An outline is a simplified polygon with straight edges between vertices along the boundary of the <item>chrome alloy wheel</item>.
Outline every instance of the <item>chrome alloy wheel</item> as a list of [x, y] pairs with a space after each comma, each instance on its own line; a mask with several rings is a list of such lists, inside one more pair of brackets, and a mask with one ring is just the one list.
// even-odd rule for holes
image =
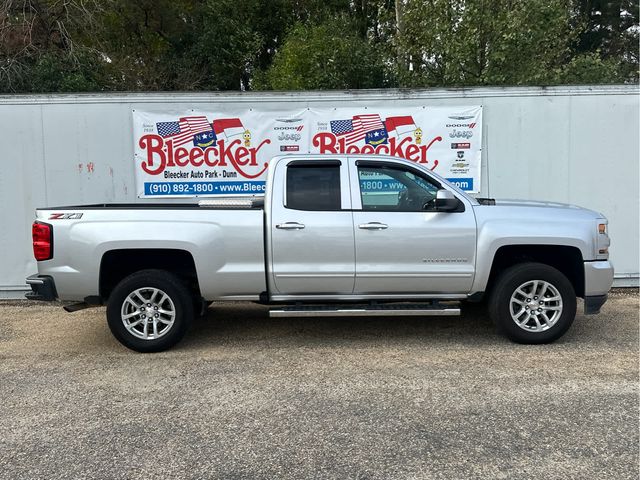
[[509, 308], [512, 319], [520, 328], [529, 332], [542, 332], [547, 330], [554, 326], [562, 314], [563, 307], [562, 298], [557, 288], [550, 283], [542, 280], [532, 280], [524, 283], [517, 288], [511, 296], [510, 301]]
[[145, 340], [154, 340], [160, 338], [171, 330], [176, 316], [176, 309], [174, 303], [168, 295], [163, 291], [159, 289], [151, 287], [144, 287], [135, 290], [126, 297], [121, 308], [121, 318], [124, 325], [128, 332], [138, 338]]

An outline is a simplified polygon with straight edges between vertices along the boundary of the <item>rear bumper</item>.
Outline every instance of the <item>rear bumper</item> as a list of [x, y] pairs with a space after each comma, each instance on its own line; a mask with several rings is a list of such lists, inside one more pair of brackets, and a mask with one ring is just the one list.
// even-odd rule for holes
[[30, 286], [32, 291], [25, 294], [25, 297], [30, 300], [49, 301], [55, 301], [57, 298], [57, 294], [53, 278], [49, 276], [34, 274], [26, 278], [26, 283]]

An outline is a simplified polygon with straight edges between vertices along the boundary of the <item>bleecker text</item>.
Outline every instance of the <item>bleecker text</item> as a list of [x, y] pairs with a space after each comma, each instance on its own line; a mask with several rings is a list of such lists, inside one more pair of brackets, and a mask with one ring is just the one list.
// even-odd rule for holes
[[[395, 156], [404, 158], [417, 163], [425, 164], [429, 163], [427, 156], [428, 149], [436, 142], [442, 141], [442, 137], [439, 136], [434, 138], [426, 145], [417, 145], [411, 142], [410, 136], [399, 141], [395, 138], [390, 138], [388, 144], [383, 144], [375, 146], [366, 144], [362, 146], [352, 145], [347, 145], [346, 139], [336, 137], [334, 134], [326, 132], [317, 133], [313, 138], [313, 146], [319, 148], [319, 153], [342, 154], [382, 154]], [[438, 160], [434, 160], [430, 170], [432, 170], [439, 164]]]
[[269, 139], [265, 139], [256, 147], [247, 147], [241, 146], [241, 140], [237, 139], [232, 141], [227, 145], [225, 140], [219, 140], [216, 146], [203, 149], [196, 147], [188, 149], [184, 147], [174, 148], [172, 140], [166, 140], [158, 134], [146, 134], [139, 139], [139, 147], [146, 152], [146, 159], [142, 162], [141, 167], [149, 175], [159, 175], [168, 167], [200, 167], [204, 164], [208, 167], [231, 167], [242, 176], [249, 179], [257, 178], [264, 174], [268, 166], [266, 162], [262, 165], [259, 172], [252, 174], [245, 171], [245, 167], [259, 167], [257, 160], [257, 153], [264, 145], [272, 143]]

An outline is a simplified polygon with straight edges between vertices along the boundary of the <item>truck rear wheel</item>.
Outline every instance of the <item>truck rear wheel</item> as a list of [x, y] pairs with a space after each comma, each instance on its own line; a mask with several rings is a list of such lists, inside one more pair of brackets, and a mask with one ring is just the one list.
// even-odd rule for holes
[[165, 350], [176, 344], [184, 335], [194, 315], [192, 298], [188, 289], [177, 277], [163, 270], [143, 270], [126, 277], [116, 286], [110, 296], [107, 307], [107, 319], [109, 327], [114, 336], [126, 347], [139, 352], [156, 352]]
[[490, 315], [500, 331], [513, 341], [526, 344], [538, 344], [552, 342], [559, 338], [570, 328], [576, 313], [576, 299], [575, 292], [571, 283], [564, 274], [549, 265], [538, 263], [521, 263], [506, 269], [498, 278], [489, 300], [488, 306]]

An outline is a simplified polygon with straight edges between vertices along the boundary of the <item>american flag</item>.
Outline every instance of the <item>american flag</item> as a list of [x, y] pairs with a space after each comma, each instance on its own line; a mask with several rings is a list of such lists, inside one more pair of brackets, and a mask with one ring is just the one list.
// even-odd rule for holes
[[353, 116], [351, 120], [342, 120], [330, 121], [331, 131], [338, 136], [345, 136], [346, 142], [348, 145], [363, 140], [368, 132], [384, 129], [384, 125], [379, 114], [366, 114]]
[[193, 116], [180, 118], [178, 122], [157, 122], [157, 128], [158, 134], [168, 140], [172, 140], [174, 146], [179, 146], [194, 140], [194, 135], [205, 132], [212, 131], [212, 126], [207, 120], [206, 116]]

